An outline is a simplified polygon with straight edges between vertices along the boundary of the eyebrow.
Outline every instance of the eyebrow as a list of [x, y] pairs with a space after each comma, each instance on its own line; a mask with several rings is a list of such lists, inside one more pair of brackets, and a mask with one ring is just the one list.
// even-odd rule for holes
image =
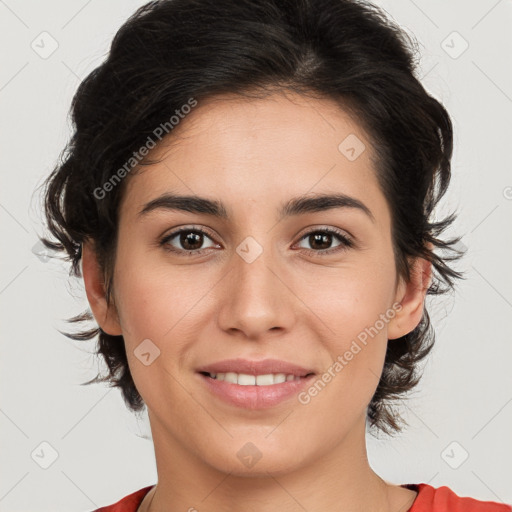
[[[364, 212], [375, 224], [375, 218], [369, 208], [360, 200], [342, 193], [335, 194], [317, 194], [313, 196], [301, 196], [293, 198], [283, 204], [279, 210], [279, 221], [287, 217], [316, 212], [325, 211], [337, 208], [351, 208]], [[138, 214], [139, 218], [159, 209], [184, 211], [193, 213], [210, 215], [225, 220], [229, 220], [228, 211], [222, 202], [194, 195], [181, 195], [166, 193], [146, 203]]]

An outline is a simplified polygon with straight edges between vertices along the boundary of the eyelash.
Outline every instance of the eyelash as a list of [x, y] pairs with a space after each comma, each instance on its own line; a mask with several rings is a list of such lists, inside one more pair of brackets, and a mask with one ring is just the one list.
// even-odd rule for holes
[[[312, 234], [323, 233], [327, 233], [336, 236], [342, 244], [334, 248], [322, 250], [303, 249], [308, 255], [323, 256], [344, 251], [354, 246], [354, 242], [339, 230], [332, 228], [317, 228], [306, 233], [300, 238], [299, 242], [312, 235]], [[177, 254], [185, 254], [189, 256], [201, 255], [210, 248], [205, 249], [191, 250], [191, 251], [176, 249], [169, 245], [168, 242], [182, 233], [200, 233], [211, 239], [212, 238], [208, 232], [200, 228], [185, 228], [173, 232], [167, 235], [161, 240], [159, 245], [163, 246], [164, 250]]]

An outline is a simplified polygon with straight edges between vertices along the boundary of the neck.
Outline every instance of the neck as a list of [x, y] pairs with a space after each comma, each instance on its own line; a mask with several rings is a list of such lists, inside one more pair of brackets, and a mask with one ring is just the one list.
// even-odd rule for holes
[[337, 445], [332, 447], [324, 454], [303, 464], [291, 471], [266, 471], [255, 474], [236, 474], [231, 471], [221, 471], [206, 463], [194, 453], [188, 450], [163, 427], [156, 419], [152, 417], [152, 428], [158, 475], [158, 483], [146, 496], [137, 512], [160, 512], [172, 510], [231, 512], [241, 512], [249, 509], [259, 512], [284, 511], [333, 512], [361, 510], [371, 510], [375, 512], [406, 512], [412, 504], [416, 496], [415, 492], [386, 483], [371, 468], [367, 458], [364, 423], [364, 418], [360, 418], [364, 428], [356, 428]]

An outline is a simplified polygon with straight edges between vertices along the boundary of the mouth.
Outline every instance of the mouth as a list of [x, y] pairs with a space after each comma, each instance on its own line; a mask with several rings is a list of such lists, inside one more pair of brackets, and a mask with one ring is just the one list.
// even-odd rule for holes
[[287, 382], [295, 381], [299, 381], [315, 374], [311, 372], [304, 375], [299, 375], [280, 373], [273, 373], [254, 375], [242, 373], [230, 372], [221, 372], [217, 373], [203, 372], [198, 372], [208, 378], [242, 386], [270, 386]]
[[[260, 377], [261, 383], [270, 382], [268, 375], [278, 379], [278, 383], [293, 379], [289, 376], [296, 377], [305, 377], [316, 372], [313, 369], [304, 367], [299, 365], [282, 360], [275, 359], [253, 360], [238, 358], [236, 359], [228, 359], [200, 367], [195, 370], [214, 379], [225, 380], [242, 385], [254, 385], [251, 379], [253, 377]], [[241, 383], [237, 380], [239, 376]], [[234, 381], [235, 374], [237, 381]], [[284, 374], [284, 381], [282, 379]]]
[[313, 370], [279, 360], [273, 360], [253, 361], [241, 359], [223, 361], [199, 368], [196, 371], [203, 384], [213, 397], [221, 399], [225, 403], [235, 407], [254, 410], [274, 407], [294, 397], [313, 380], [316, 374]]

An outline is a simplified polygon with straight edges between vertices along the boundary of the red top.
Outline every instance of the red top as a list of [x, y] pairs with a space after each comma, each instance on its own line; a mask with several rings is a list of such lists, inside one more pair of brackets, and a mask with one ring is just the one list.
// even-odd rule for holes
[[[512, 505], [503, 504], [492, 501], [481, 501], [466, 497], [460, 497], [447, 487], [443, 486], [439, 488], [435, 488], [425, 483], [417, 484], [404, 484], [402, 487], [419, 492], [412, 506], [407, 512], [512, 512]], [[153, 486], [152, 485], [143, 488], [131, 494], [126, 496], [116, 503], [111, 505], [100, 508], [92, 512], [136, 512], [143, 499]]]

